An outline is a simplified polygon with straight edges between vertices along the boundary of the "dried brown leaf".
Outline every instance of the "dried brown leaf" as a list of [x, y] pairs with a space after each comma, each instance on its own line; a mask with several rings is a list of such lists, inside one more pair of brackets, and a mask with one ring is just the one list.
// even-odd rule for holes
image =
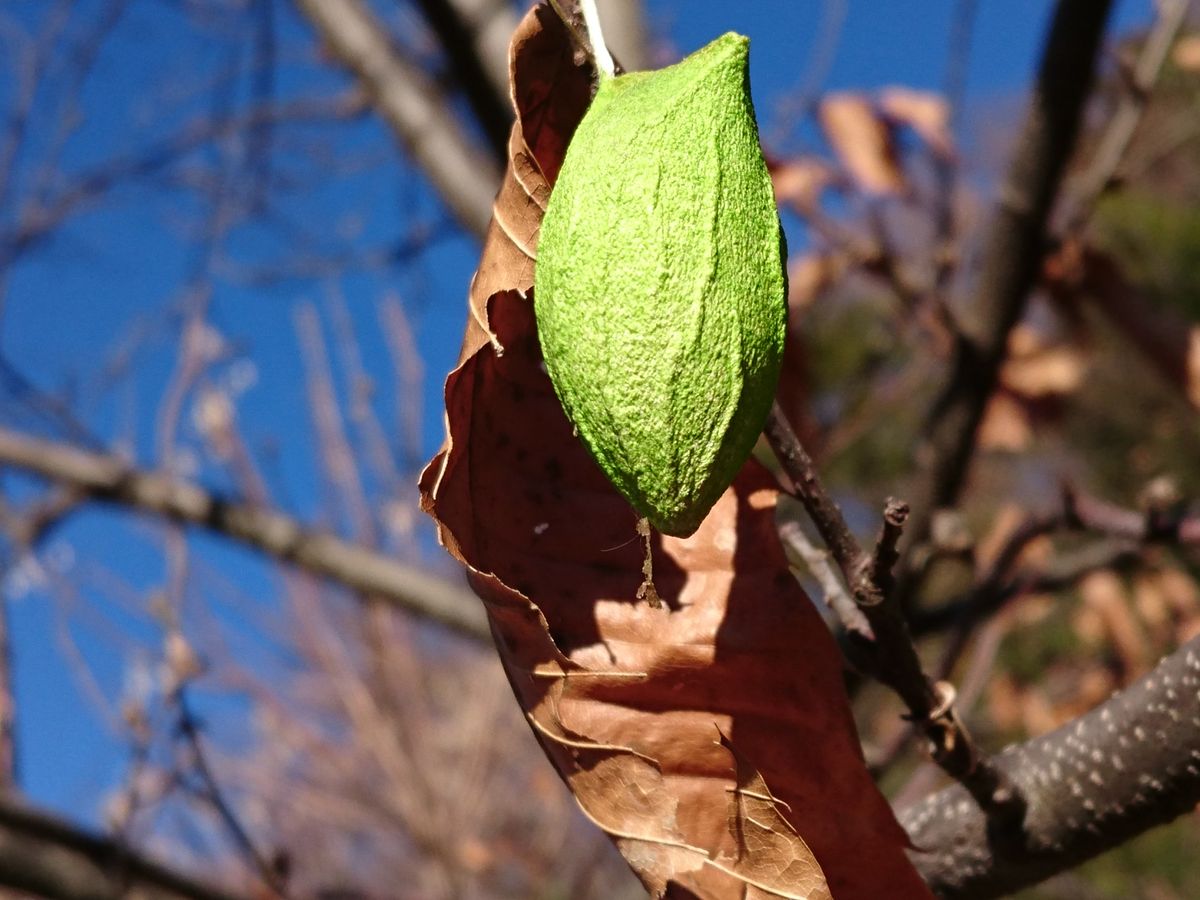
[[[751, 461], [690, 539], [653, 537], [655, 583], [666, 604], [660, 610], [635, 600], [643, 571], [635, 516], [576, 439], [543, 369], [529, 295], [538, 216], [588, 94], [589, 74], [575, 65], [565, 30], [543, 6], [528, 14], [513, 39], [512, 75], [518, 119], [511, 144], [512, 158], [470, 297], [471, 315], [459, 365], [446, 381], [447, 443], [421, 476], [422, 506], [435, 517], [443, 544], [466, 565], [472, 586], [485, 604], [508, 679], [548, 757], [568, 783], [585, 815], [609, 834], [653, 895], [671, 897], [929, 898], [930, 894], [905, 856], [906, 838], [866, 771], [842, 683], [840, 656], [823, 622], [788, 568], [775, 527], [776, 490], [767, 471]], [[741, 842], [729, 829], [731, 808], [740, 827]]]
[[954, 141], [950, 129], [950, 111], [948, 103], [942, 95], [935, 92], [917, 90], [902, 86], [891, 86], [881, 90], [878, 101], [880, 110], [891, 122], [911, 128], [925, 143], [938, 158], [949, 161], [955, 157]]
[[1200, 72], [1200, 34], [1192, 34], [1181, 37], [1176, 43], [1172, 53], [1172, 60], [1179, 69], [1189, 72]]
[[906, 180], [899, 162], [893, 134], [887, 122], [870, 99], [860, 93], [845, 92], [829, 94], [821, 101], [818, 112], [819, 121], [826, 138], [846, 171], [864, 193], [880, 195], [898, 195], [906, 192]]
[[847, 262], [844, 256], [830, 252], [816, 252], [801, 256], [788, 264], [788, 294], [789, 314], [794, 317], [805, 310], [844, 273], [847, 267]]
[[1154, 303], [1135, 287], [1116, 260], [1111, 255], [1068, 240], [1059, 253], [1049, 258], [1045, 271], [1045, 283], [1059, 303], [1076, 304], [1084, 300], [1102, 312], [1116, 325], [1123, 337], [1174, 385], [1178, 387], [1193, 407], [1200, 409], [1200, 326], [1194, 325], [1170, 308]]
[[1200, 408], [1200, 326], [1191, 326], [1187, 332], [1186, 369], [1184, 390], [1187, 398], [1193, 407]]
[[1019, 399], [1004, 391], [999, 391], [989, 399], [979, 429], [977, 442], [982, 449], [1012, 452], [1020, 452], [1029, 446], [1033, 438], [1033, 428], [1029, 413]]
[[790, 206], [801, 215], [808, 215], [817, 210], [822, 192], [837, 182], [837, 173], [827, 162], [813, 157], [799, 157], [781, 162], [771, 163], [769, 167], [777, 204]]
[[1087, 367], [1086, 358], [1078, 346], [1065, 343], [1047, 343], [1032, 327], [1021, 324], [1014, 329], [1009, 342], [1009, 356], [1001, 370], [1001, 383], [1012, 393], [1029, 398], [1039, 398], [1073, 393], [1082, 385]]

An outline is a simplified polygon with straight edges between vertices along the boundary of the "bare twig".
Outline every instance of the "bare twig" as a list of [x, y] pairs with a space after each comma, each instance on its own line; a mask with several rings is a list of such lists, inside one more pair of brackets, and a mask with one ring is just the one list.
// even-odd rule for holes
[[866, 569], [867, 561], [866, 556], [847, 526], [837, 505], [824, 489], [813, 461], [796, 436], [781, 409], [776, 404], [772, 409], [764, 431], [775, 453], [793, 485], [796, 495], [801, 501], [861, 605], [877, 605], [879, 598], [872, 596], [859, 600], [857, 591], [871, 589], [858, 575]]
[[[965, 633], [1017, 596], [1050, 592], [1072, 586], [1089, 573], [1099, 570], [1127, 568], [1142, 561], [1144, 548], [1152, 543], [1194, 548], [1200, 546], [1200, 516], [1185, 514], [1183, 507], [1152, 507], [1143, 512], [1120, 507], [1064, 485], [1059, 509], [1031, 516], [1011, 534], [988, 569], [967, 593], [934, 608], [914, 611], [909, 622], [914, 634], [922, 635], [950, 627]], [[1036, 538], [1064, 531], [1084, 532], [1100, 536], [1103, 540], [1058, 558], [1052, 564], [1030, 571], [1013, 571], [1024, 549]]]
[[839, 620], [848, 631], [861, 634], [868, 639], [874, 638], [868, 622], [836, 575], [829, 560], [829, 554], [814, 545], [797, 522], [789, 521], [781, 524], [779, 530], [781, 540], [800, 557], [822, 590], [824, 602], [837, 616]]
[[70, 21], [71, 3], [67, 0], [59, 0], [46, 16], [40, 34], [30, 42], [33, 46], [22, 52], [11, 53], [10, 58], [12, 83], [16, 86], [15, 95], [6, 117], [7, 121], [0, 147], [0, 210], [7, 210], [16, 182], [19, 158], [27, 138], [31, 113], [50, 64], [54, 59], [61, 34]]
[[359, 115], [366, 107], [359, 92], [348, 92], [328, 98], [303, 98], [266, 108], [258, 108], [216, 119], [207, 116], [185, 125], [172, 135], [148, 143], [134, 152], [118, 155], [85, 168], [60, 187], [25, 204], [15, 224], [0, 231], [0, 264], [32, 249], [46, 240], [74, 214], [93, 205], [118, 185], [155, 175], [201, 148], [229, 136], [290, 122], [317, 122], [348, 118]]
[[1090, 216], [1098, 199], [1112, 186], [1149, 102], [1150, 96], [1176, 37], [1187, 18], [1191, 0], [1159, 0], [1156, 22], [1146, 38], [1119, 105], [1106, 126], [1089, 166], [1079, 179], [1077, 187], [1063, 216], [1062, 234], [1078, 232]]
[[[17, 749], [17, 696], [13, 683], [12, 622], [10, 597], [0, 594], [0, 795], [15, 793], [20, 785]], [[0, 569], [0, 574], [8, 574]]]
[[[960, 254], [957, 242], [956, 188], [959, 165], [956, 154], [933, 153], [936, 182], [936, 196], [933, 213], [935, 231], [934, 244], [934, 272], [933, 287], [926, 302], [932, 305], [932, 312], [950, 335], [957, 329], [957, 323], [947, 303], [947, 296]], [[956, 140], [964, 104], [972, 38], [978, 10], [978, 0], [958, 0], [950, 32], [943, 91], [948, 109], [947, 129]]]
[[204, 748], [200, 732], [200, 725], [188, 700], [186, 685], [180, 685], [174, 696], [174, 700], [178, 714], [177, 731], [190, 750], [192, 769], [201, 781], [201, 795], [217, 814], [245, 859], [249, 862], [273, 896], [284, 897], [288, 895], [285, 877], [279, 866], [260, 851], [228, 801], [213, 771]]
[[192, 483], [158, 472], [139, 470], [119, 458], [37, 438], [0, 428], [0, 464], [18, 467], [74, 489], [95, 500], [112, 503], [223, 534], [320, 577], [328, 578], [362, 594], [375, 594], [404, 611], [438, 623], [474, 640], [491, 640], [484, 614], [477, 600], [463, 588], [328, 533], [311, 529], [278, 512], [221, 498]]
[[906, 503], [889, 500], [874, 554], [868, 556], [852, 534], [835, 502], [825, 491], [814, 464], [792, 430], [778, 405], [774, 406], [764, 432], [802, 502], [842, 572], [857, 605], [875, 636], [863, 652], [871, 660], [872, 674], [896, 692], [908, 706], [911, 717], [931, 743], [931, 755], [948, 774], [960, 781], [983, 810], [1000, 825], [1018, 819], [1023, 808], [1021, 799], [1008, 782], [977, 750], [954, 708], [954, 689], [946, 682], [933, 683], [925, 674], [903, 616], [895, 600], [891, 573], [908, 511]]

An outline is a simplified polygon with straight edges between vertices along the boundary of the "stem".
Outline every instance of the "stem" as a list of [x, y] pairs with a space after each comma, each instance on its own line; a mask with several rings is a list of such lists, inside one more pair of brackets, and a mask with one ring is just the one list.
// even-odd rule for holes
[[603, 34], [598, 10], [595, 0], [580, 0], [580, 5], [589, 39], [591, 43], [595, 63], [602, 79], [615, 75], [615, 63], [607, 47]]

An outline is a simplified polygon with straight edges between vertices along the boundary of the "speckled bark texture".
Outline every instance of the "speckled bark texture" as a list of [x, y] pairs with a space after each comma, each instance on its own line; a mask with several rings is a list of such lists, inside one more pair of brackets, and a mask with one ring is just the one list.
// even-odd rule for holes
[[1001, 896], [1072, 867], [1156, 825], [1170, 821], [1200, 803], [1200, 638], [1196, 638], [1162, 661], [1155, 670], [1086, 715], [1050, 733], [1004, 751], [995, 759], [1024, 793], [1028, 804], [1022, 831], [994, 829], [991, 834], [980, 811], [960, 785], [948, 787], [902, 813], [900, 818], [916, 846], [928, 852], [912, 854], [918, 869], [940, 897], [981, 899]]
[[545, 364], [561, 402], [591, 455], [634, 508], [664, 534], [686, 536], [694, 532], [745, 461], [763, 427], [777, 384], [785, 331], [786, 293], [780, 224], [749, 97], [747, 38], [728, 33], [671, 68], [605, 79], [573, 137], [547, 209], [538, 244], [534, 301]]

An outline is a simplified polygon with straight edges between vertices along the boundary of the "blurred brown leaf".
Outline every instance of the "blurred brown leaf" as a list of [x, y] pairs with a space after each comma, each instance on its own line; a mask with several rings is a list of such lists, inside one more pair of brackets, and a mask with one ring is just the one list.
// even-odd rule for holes
[[1172, 60], [1179, 69], [1190, 72], [1200, 72], [1200, 34], [1192, 34], [1180, 38], [1176, 43], [1172, 53]]
[[917, 90], [902, 86], [892, 86], [882, 89], [879, 95], [879, 108], [887, 119], [897, 124], [909, 127], [921, 138], [935, 155], [944, 160], [952, 160], [955, 155], [954, 141], [950, 129], [950, 109], [944, 97], [934, 92]]
[[868, 194], [885, 195], [898, 195], [906, 192], [906, 181], [898, 159], [892, 131], [873, 103], [864, 95], [851, 92], [827, 94], [820, 103], [818, 116], [823, 132], [842, 165], [860, 188]]
[[[513, 39], [512, 76], [518, 119], [511, 144], [513, 156], [470, 296], [471, 315], [459, 366], [446, 380], [447, 443], [421, 476], [422, 506], [437, 519], [441, 540], [467, 567], [471, 584], [485, 603], [508, 678], [540, 742], [588, 817], [609, 834], [654, 896], [859, 898], [931, 896], [905, 856], [906, 839], [866, 771], [842, 683], [842, 662], [826, 626], [788, 568], [775, 526], [776, 490], [767, 471], [751, 461], [692, 538], [654, 538], [655, 583], [667, 606], [658, 610], [634, 599], [643, 576], [635, 515], [577, 441], [542, 368], [529, 292], [538, 214], [588, 96], [589, 76], [573, 64], [570, 41], [556, 18], [542, 5], [527, 15]], [[510, 242], [505, 244], [513, 220], [522, 226]]]
[[1185, 392], [1187, 398], [1193, 407], [1200, 408], [1200, 326], [1191, 326], [1187, 332], [1186, 371]]
[[1048, 343], [1030, 326], [1022, 324], [1013, 329], [1009, 342], [1009, 353], [1001, 372], [1001, 382], [1009, 391], [1023, 397], [1034, 398], [1074, 393], [1083, 382], [1087, 366], [1086, 358], [1078, 347], [1064, 343]]
[[1127, 592], [1121, 578], [1112, 572], [1105, 570], [1087, 575], [1078, 586], [1085, 609], [1089, 609], [1098, 615], [1121, 663], [1123, 680], [1125, 684], [1149, 668], [1150, 656], [1144, 635], [1130, 604]]
[[813, 157], [799, 157], [781, 162], [769, 162], [769, 168], [777, 204], [790, 206], [801, 215], [807, 215], [818, 209], [822, 192], [837, 182], [837, 173], [827, 162]]
[[1030, 415], [1019, 399], [1004, 391], [998, 391], [988, 401], [978, 433], [977, 443], [981, 449], [1011, 452], [1018, 452], [1027, 448], [1033, 440], [1033, 428]]
[[989, 401], [980, 429], [979, 444], [984, 449], [1018, 452], [1027, 449], [1033, 440], [1035, 421], [1055, 418], [1059, 408], [1052, 401], [1075, 392], [1083, 383], [1087, 368], [1087, 359], [1080, 347], [1063, 342], [1050, 343], [1031, 327], [1021, 323], [1012, 332], [1009, 343], [1009, 353], [1000, 373], [1000, 387]]
[[1044, 273], [1046, 286], [1058, 302], [1069, 306], [1084, 301], [1094, 304], [1120, 331], [1123, 336], [1165, 377], [1180, 390], [1194, 408], [1200, 409], [1200, 327], [1191, 323], [1176, 310], [1150, 299], [1126, 276], [1123, 265], [1109, 253], [1086, 246], [1077, 241], [1065, 241], [1059, 253], [1048, 258]]

